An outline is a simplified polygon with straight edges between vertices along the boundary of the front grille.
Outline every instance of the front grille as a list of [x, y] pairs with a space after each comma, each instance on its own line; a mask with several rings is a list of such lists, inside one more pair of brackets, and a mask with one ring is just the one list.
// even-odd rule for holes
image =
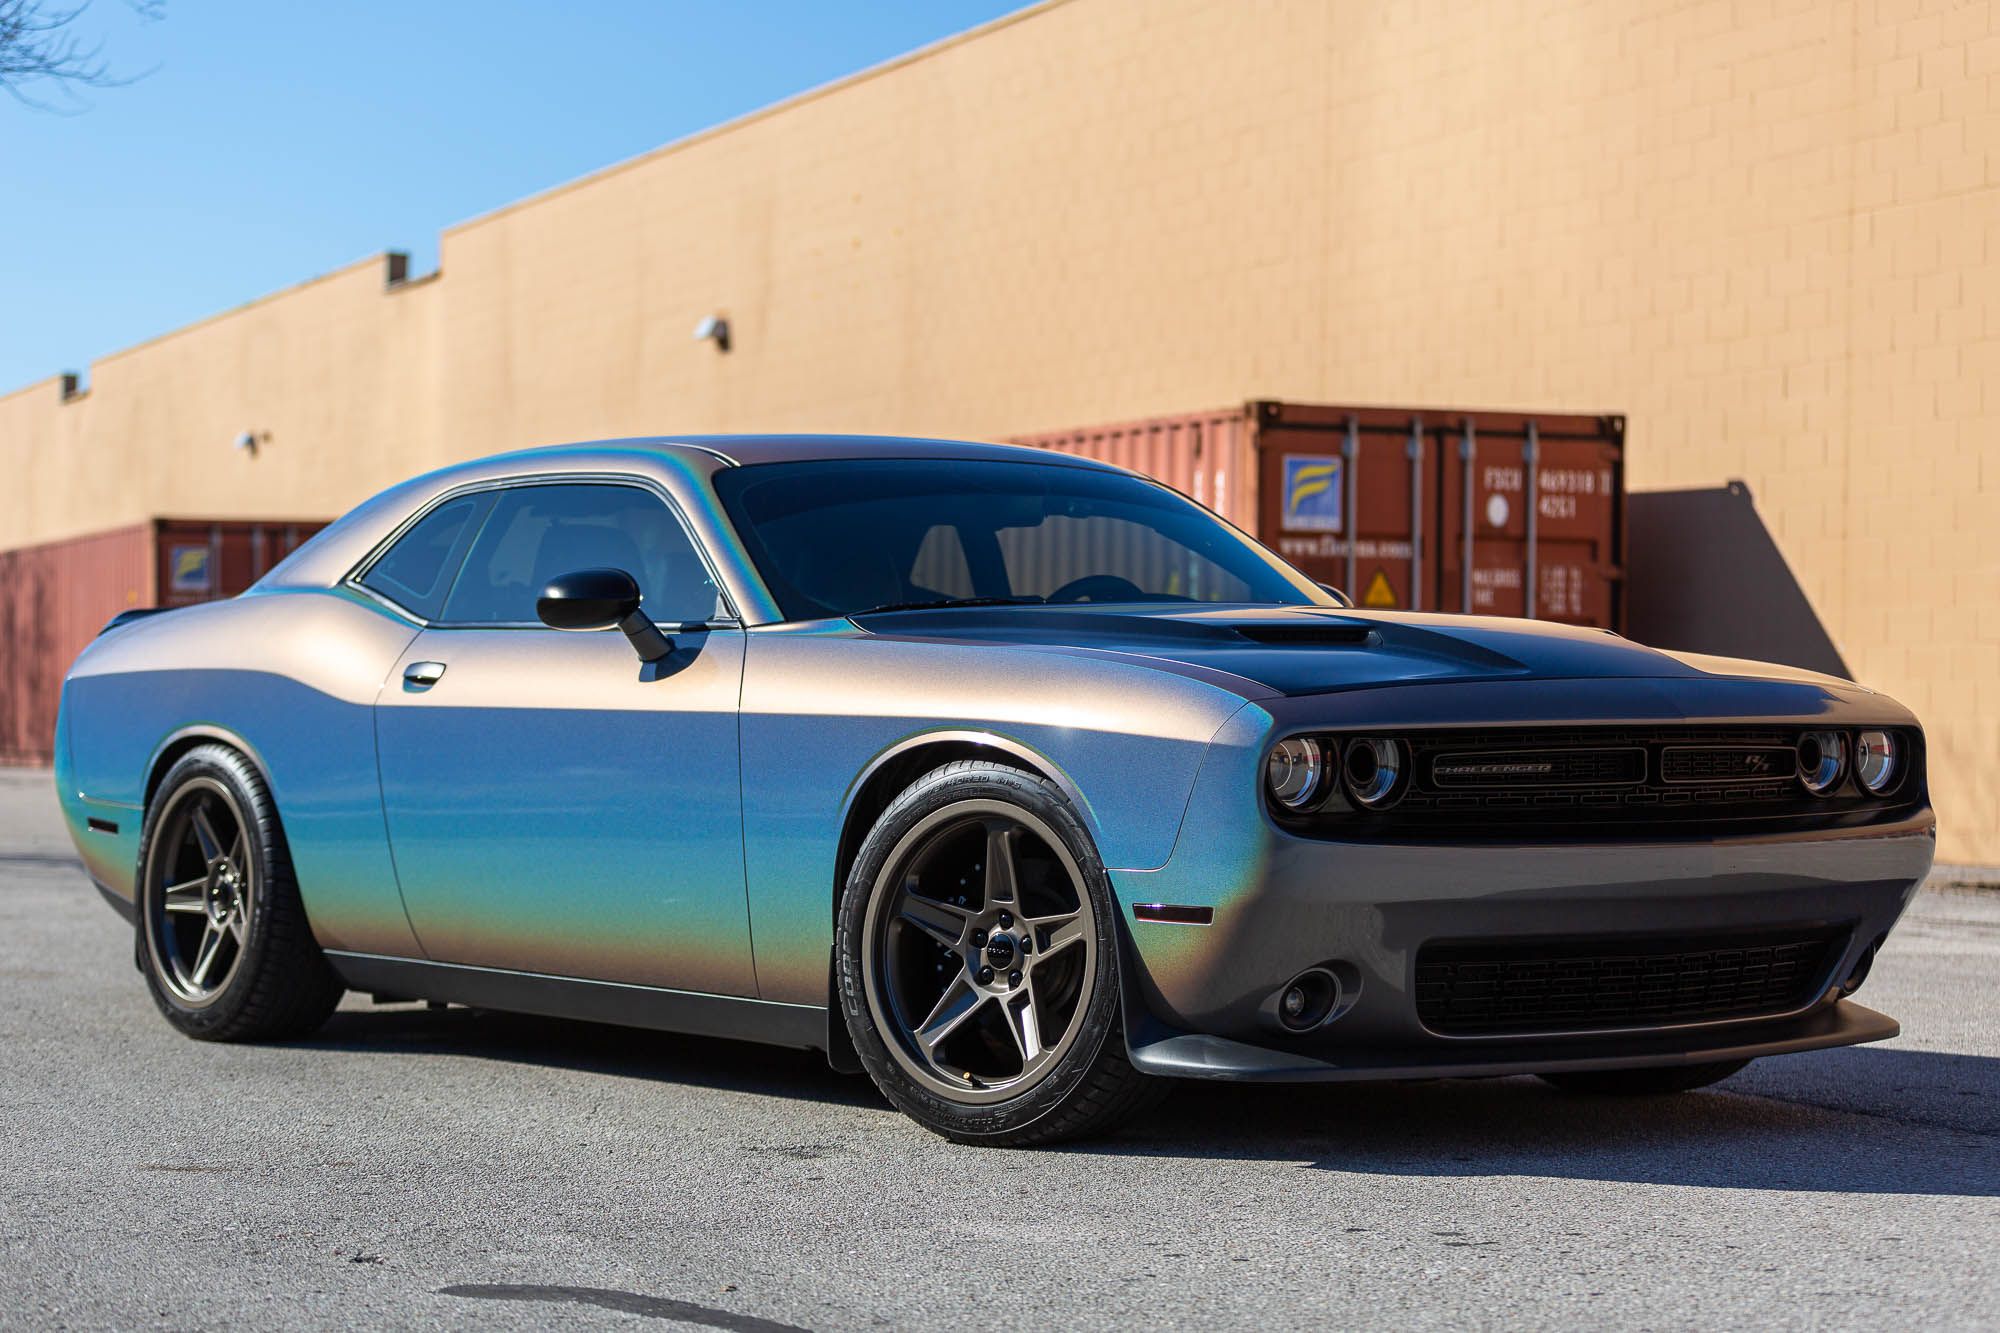
[[[1824, 798], [1807, 792], [1797, 775], [1796, 727], [1715, 725], [1648, 727], [1464, 728], [1392, 733], [1407, 746], [1407, 777], [1400, 792], [1382, 809], [1362, 809], [1348, 800], [1336, 775], [1319, 808], [1303, 813], [1273, 811], [1289, 828], [1309, 836], [1365, 840], [1447, 837], [1457, 840], [1511, 840], [1529, 836], [1611, 840], [1855, 826], [1905, 815], [1923, 802], [1921, 736], [1901, 729], [1908, 765], [1905, 778], [1889, 798], [1870, 798], [1850, 777]], [[1343, 737], [1325, 739], [1336, 774]]]
[[1436, 943], [1420, 947], [1416, 963], [1416, 1001], [1419, 1018], [1428, 1029], [1442, 1035], [1530, 1034], [1649, 1027], [1774, 1015], [1797, 1010], [1818, 996], [1851, 931], [1844, 927], [1709, 936], [1605, 937], [1565, 940]]
[[[1604, 815], [1622, 809], [1646, 817], [1670, 817], [1696, 807], [1787, 804], [1810, 810], [1820, 802], [1796, 783], [1796, 757], [1787, 758], [1775, 772], [1751, 773], [1739, 757], [1746, 754], [1791, 754], [1789, 734], [1780, 730], [1648, 728], [1589, 731], [1431, 733], [1411, 736], [1415, 781], [1397, 808], [1408, 814], [1492, 812], [1505, 815], [1524, 811]], [[1506, 758], [1530, 745], [1543, 757], [1572, 756], [1540, 781], [1531, 777], [1467, 798], [1455, 769], [1487, 755]]]
[[1758, 782], [1764, 780], [1785, 778], [1797, 772], [1797, 747], [1788, 745], [1668, 745], [1661, 749], [1661, 778], [1668, 784]]
[[1620, 786], [1642, 782], [1646, 774], [1646, 751], [1640, 746], [1604, 748], [1472, 751], [1435, 755], [1426, 770], [1434, 787], [1443, 790], [1474, 789], [1530, 790], [1563, 787]]

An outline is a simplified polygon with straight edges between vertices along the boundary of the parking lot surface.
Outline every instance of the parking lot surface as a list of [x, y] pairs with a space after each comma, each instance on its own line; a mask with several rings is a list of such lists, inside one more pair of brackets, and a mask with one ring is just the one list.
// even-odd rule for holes
[[0, 1118], [8, 1143], [0, 1190], [0, 1323], [18, 1326], [587, 1326], [771, 1328], [1282, 1327], [1313, 1325], [1642, 1327], [1989, 1326], [2000, 1318], [2000, 893], [1926, 891], [1890, 943], [1861, 999], [1902, 1019], [1906, 1034], [1888, 1044], [1768, 1060], [1705, 1092], [1639, 1102], [1570, 1100], [1529, 1079], [1305, 1088], [1190, 1086], [1118, 1138], [1045, 1152], [962, 1149], [928, 1135], [812, 1054], [451, 1009], [376, 1006], [355, 995], [316, 1039], [288, 1046], [210, 1046], [182, 1039], [158, 1016], [132, 964], [131, 933], [90, 888], [59, 826], [46, 773], [0, 771]]

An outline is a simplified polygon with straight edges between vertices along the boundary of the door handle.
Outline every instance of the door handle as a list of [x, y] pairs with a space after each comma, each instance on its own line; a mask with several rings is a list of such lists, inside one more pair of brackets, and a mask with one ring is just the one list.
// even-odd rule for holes
[[402, 675], [407, 685], [419, 689], [426, 689], [435, 684], [442, 676], [446, 669], [446, 664], [434, 661], [423, 661], [410, 664]]

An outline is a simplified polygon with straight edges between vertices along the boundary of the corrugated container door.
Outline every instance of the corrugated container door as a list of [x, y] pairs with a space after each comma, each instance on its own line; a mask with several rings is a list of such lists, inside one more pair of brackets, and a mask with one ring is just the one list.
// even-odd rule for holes
[[1179, 490], [1247, 531], [1255, 527], [1257, 511], [1255, 458], [1250, 426], [1242, 408], [1229, 408], [1010, 438], [1010, 442], [1091, 458], [1142, 473]]
[[114, 613], [153, 603], [151, 528], [138, 526], [0, 553], [0, 763], [46, 763], [50, 760], [62, 679], [75, 659]]
[[1522, 616], [1616, 629], [1623, 626], [1622, 513], [1623, 419], [1568, 416], [1531, 416], [1485, 412], [1461, 415], [1438, 433], [1437, 448], [1441, 495], [1438, 605], [1445, 609], [1491, 615]]
[[239, 595], [298, 545], [325, 526], [323, 522], [174, 519], [160, 519], [155, 524], [158, 570], [159, 606], [180, 606]]
[[1422, 416], [1401, 410], [1373, 408], [1351, 409], [1265, 402], [1254, 405], [1260, 463], [1261, 514], [1257, 530], [1265, 543], [1315, 580], [1341, 588], [1359, 605], [1375, 608], [1421, 609], [1434, 604], [1426, 564], [1429, 529], [1436, 506], [1436, 469], [1427, 463]]
[[158, 520], [155, 526], [156, 534], [158, 606], [181, 606], [211, 600], [220, 595], [222, 559], [222, 538], [220, 524], [187, 520]]

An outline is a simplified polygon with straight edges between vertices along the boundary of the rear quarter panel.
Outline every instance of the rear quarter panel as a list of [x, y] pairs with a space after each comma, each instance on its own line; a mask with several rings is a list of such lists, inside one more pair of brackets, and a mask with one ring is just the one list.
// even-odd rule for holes
[[1108, 868], [1153, 868], [1168, 860], [1208, 741], [1246, 701], [1226, 688], [1136, 665], [987, 644], [912, 642], [790, 626], [754, 630], [748, 636], [741, 722], [746, 870], [759, 989], [764, 999], [825, 1005], [843, 817], [861, 781], [878, 759], [927, 740], [979, 736], [1026, 756], [1068, 789]]
[[[416, 632], [415, 627], [353, 594], [330, 590], [249, 595], [142, 620], [107, 633], [82, 653], [65, 683], [59, 731], [69, 756], [58, 778], [73, 834], [98, 882], [127, 900], [133, 898], [139, 835], [150, 772], [163, 756], [188, 741], [210, 738], [236, 745], [260, 765], [277, 803], [314, 934], [325, 947], [420, 957], [404, 911], [389, 854], [377, 776], [372, 707], [384, 679]], [[87, 830], [84, 819], [100, 810], [120, 825], [116, 839]]]

